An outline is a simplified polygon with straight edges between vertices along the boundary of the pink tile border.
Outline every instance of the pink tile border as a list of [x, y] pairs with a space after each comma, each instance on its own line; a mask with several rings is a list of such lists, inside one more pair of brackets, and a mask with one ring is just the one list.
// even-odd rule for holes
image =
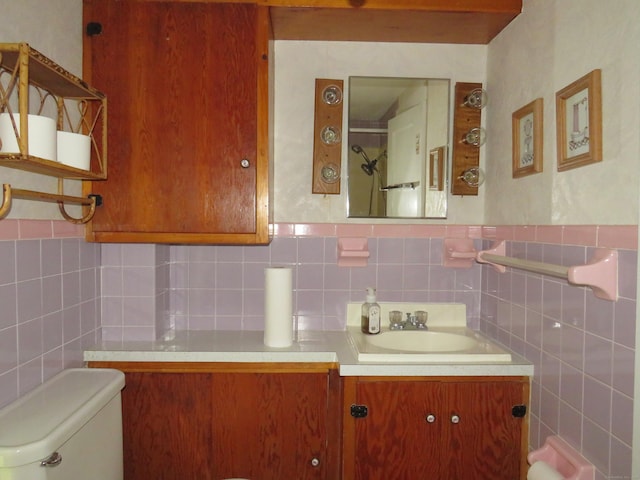
[[53, 229], [51, 220], [19, 220], [19, 239], [53, 238]]
[[[616, 248], [634, 250], [638, 250], [638, 225], [575, 225], [553, 226], [548, 225], [514, 226], [446, 225], [426, 225], [412, 224], [400, 225], [378, 224], [340, 224], [318, 223], [306, 224], [281, 223], [272, 225], [274, 236], [284, 237], [303, 236], [389, 238], [466, 238], [499, 239], [609, 248]], [[84, 238], [84, 226], [60, 220], [5, 219], [0, 221], [0, 240], [11, 240], [45, 238]]]
[[563, 230], [563, 244], [567, 244], [583, 246], [597, 246], [597, 238], [598, 226], [565, 226]]
[[616, 248], [636, 250], [638, 247], [638, 226], [599, 226], [597, 229], [597, 246], [600, 247]]
[[84, 238], [84, 226], [73, 224], [64, 220], [43, 220], [21, 219], [5, 219], [0, 221], [0, 240], [40, 239], [53, 238]]
[[534, 242], [595, 247], [617, 248], [634, 250], [638, 249], [638, 227], [634, 225], [611, 226], [585, 225], [499, 225], [495, 226], [469, 225], [376, 224], [295, 224], [282, 223], [274, 225], [275, 236], [292, 236], [360, 237], [373, 238], [477, 238], [495, 240]]

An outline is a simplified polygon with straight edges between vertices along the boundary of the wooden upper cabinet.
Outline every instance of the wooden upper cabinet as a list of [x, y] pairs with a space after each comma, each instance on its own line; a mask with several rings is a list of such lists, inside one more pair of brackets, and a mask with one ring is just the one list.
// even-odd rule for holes
[[269, 17], [267, 8], [247, 3], [152, 2], [135, 0], [84, 0], [84, 24], [100, 23], [101, 34], [84, 37], [85, 78], [107, 94], [109, 116], [108, 143], [111, 162], [107, 182], [86, 182], [84, 192], [102, 195], [104, 202], [87, 228], [87, 239], [91, 241], [120, 242], [265, 244], [269, 242], [269, 144], [268, 131], [269, 109]]
[[259, 3], [271, 6], [271, 15], [275, 38], [281, 40], [315, 40], [438, 43], [487, 44], [522, 11], [522, 0], [313, 0], [258, 0]]

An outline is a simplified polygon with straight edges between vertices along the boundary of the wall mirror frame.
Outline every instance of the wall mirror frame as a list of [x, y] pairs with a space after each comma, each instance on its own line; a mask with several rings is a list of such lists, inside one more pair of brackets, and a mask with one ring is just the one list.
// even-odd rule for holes
[[406, 78], [353, 76], [349, 78], [348, 100], [348, 218], [447, 218], [447, 204], [450, 113], [450, 80], [433, 78]]

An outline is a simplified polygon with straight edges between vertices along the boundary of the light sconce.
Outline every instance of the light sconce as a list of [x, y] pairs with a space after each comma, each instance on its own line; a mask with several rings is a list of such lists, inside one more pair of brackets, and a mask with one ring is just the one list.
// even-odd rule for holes
[[476, 188], [484, 183], [485, 177], [484, 171], [478, 167], [472, 167], [463, 171], [461, 175], [458, 178], [468, 185], [468, 186]]
[[341, 103], [343, 98], [342, 94], [342, 90], [339, 86], [331, 84], [325, 87], [322, 92], [322, 101], [328, 105], [336, 105]]
[[472, 108], [481, 109], [486, 106], [488, 99], [487, 93], [484, 89], [480, 88], [475, 88], [465, 96], [463, 102], [463, 106]]
[[481, 83], [456, 83], [454, 97], [454, 115], [453, 138], [458, 140], [452, 143], [451, 194], [456, 195], [477, 195], [480, 175], [479, 170], [480, 146], [484, 144], [486, 139], [486, 133], [481, 124], [481, 109], [486, 105], [487, 97]]
[[476, 127], [469, 130], [464, 136], [462, 141], [466, 144], [476, 147], [479, 147], [485, 144], [486, 138], [486, 133], [483, 127]]
[[316, 79], [315, 98], [314, 139], [312, 193], [325, 194], [340, 194], [340, 183], [342, 140], [343, 92], [343, 80]]

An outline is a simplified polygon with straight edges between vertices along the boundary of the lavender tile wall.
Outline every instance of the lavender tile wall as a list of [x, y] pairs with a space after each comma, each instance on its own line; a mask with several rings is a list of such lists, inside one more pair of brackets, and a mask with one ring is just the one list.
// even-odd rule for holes
[[442, 240], [438, 238], [369, 238], [370, 259], [366, 267], [345, 268], [337, 266], [337, 237], [284, 236], [275, 238], [268, 247], [188, 246], [171, 246], [171, 308], [176, 329], [241, 329], [254, 330], [263, 328], [264, 284], [264, 268], [271, 265], [288, 266], [293, 269], [294, 292], [294, 310], [298, 330], [343, 330], [345, 326], [345, 306], [348, 301], [360, 301], [364, 299], [366, 286], [376, 286], [380, 301], [458, 301], [467, 303], [471, 319], [479, 320], [480, 280], [480, 266], [465, 270], [444, 269], [441, 265]]
[[0, 241], [0, 304], [2, 312], [0, 319], [0, 406], [9, 403], [65, 368], [83, 366], [82, 354], [84, 349], [100, 341], [100, 295], [101, 285], [99, 273], [100, 259], [100, 245], [89, 244], [78, 238], [44, 238]]
[[102, 246], [101, 257], [102, 267], [101, 271], [103, 288], [102, 293], [102, 339], [107, 340], [138, 340], [159, 338], [172, 327], [169, 308], [169, 285], [170, 279], [169, 246], [146, 244], [106, 244]]
[[[535, 366], [532, 393], [530, 448], [538, 448], [548, 435], [559, 435], [577, 449], [597, 467], [599, 478], [630, 478], [632, 453], [633, 383], [635, 347], [637, 250], [620, 249], [619, 254], [619, 301], [613, 302], [596, 298], [587, 287], [570, 286], [565, 281], [511, 269], [501, 275], [489, 266], [484, 266], [480, 329], [530, 360]], [[570, 266], [583, 263], [591, 257], [593, 247], [512, 241], [507, 244], [507, 255]]]
[[[561, 280], [510, 270], [503, 275], [476, 264], [471, 270], [442, 268], [442, 238], [449, 236], [479, 237], [479, 227], [280, 225], [271, 246], [249, 247], [86, 244], [65, 222], [3, 221], [0, 238], [18, 237], [0, 242], [0, 405], [6, 404], [66, 367], [82, 365], [82, 350], [101, 339], [126, 340], [157, 338], [170, 329], [262, 329], [265, 266], [286, 264], [294, 269], [294, 307], [300, 329], [344, 329], [344, 303], [362, 300], [366, 286], [376, 285], [381, 301], [464, 301], [468, 307], [470, 325], [481, 329], [535, 363], [531, 410], [531, 445], [535, 449], [547, 435], [557, 434], [583, 452], [598, 467], [598, 478], [630, 475], [635, 346], [637, 249], [637, 227], [482, 227], [484, 237], [509, 238], [509, 254], [535, 260], [572, 264], [589, 259], [593, 246], [611, 246], [620, 252], [620, 301], [610, 302], [597, 299], [586, 288], [569, 286]], [[366, 268], [341, 268], [336, 265], [336, 236], [368, 236], [371, 258]]]

